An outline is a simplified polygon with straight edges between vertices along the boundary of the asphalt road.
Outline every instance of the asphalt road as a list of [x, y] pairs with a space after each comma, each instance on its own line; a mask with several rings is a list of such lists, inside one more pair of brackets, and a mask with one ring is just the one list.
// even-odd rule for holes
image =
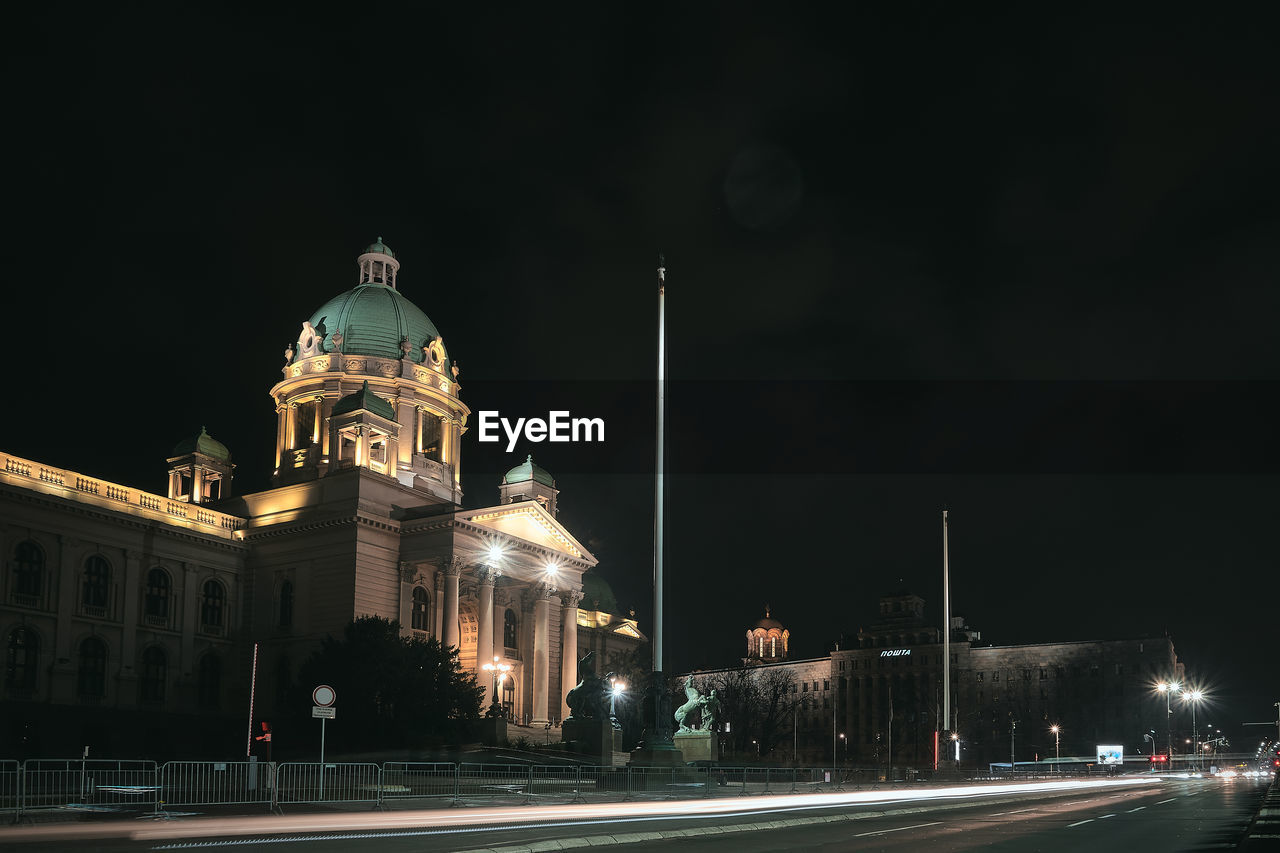
[[116, 822], [89, 825], [0, 829], [0, 846], [10, 850], [96, 850], [105, 851], [247, 849], [327, 853], [352, 849], [396, 853], [411, 851], [550, 850], [590, 846], [622, 847], [630, 853], [680, 848], [737, 853], [790, 850], [943, 851], [1071, 851], [1140, 853], [1230, 849], [1240, 839], [1265, 790], [1265, 783], [1240, 779], [1231, 782], [1210, 778], [1065, 787], [1008, 786], [995, 788], [846, 794], [755, 796], [734, 799], [535, 807], [452, 809], [414, 812], [317, 814]]

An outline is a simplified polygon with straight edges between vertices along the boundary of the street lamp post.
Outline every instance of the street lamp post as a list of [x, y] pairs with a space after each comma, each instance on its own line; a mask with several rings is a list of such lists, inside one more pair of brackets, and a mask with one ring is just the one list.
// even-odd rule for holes
[[1196, 712], [1197, 706], [1203, 697], [1203, 692], [1197, 689], [1192, 689], [1183, 694], [1184, 702], [1191, 705], [1193, 720], [1193, 750], [1196, 755], [1196, 764], [1198, 770], [1201, 766], [1199, 754], [1198, 737], [1196, 722]]
[[1164, 694], [1166, 699], [1167, 742], [1170, 770], [1172, 770], [1174, 752], [1172, 737], [1172, 721], [1171, 696], [1181, 692], [1181, 683], [1176, 682], [1162, 682], [1156, 685], [1157, 691]]
[[1010, 755], [1011, 775], [1015, 773], [1016, 769], [1015, 752], [1015, 742], [1017, 721], [1011, 721], [1011, 732]]
[[847, 741], [845, 733], [839, 733], [839, 739], [843, 748], [844, 754], [844, 765], [848, 766], [847, 765]]
[[500, 663], [500, 656], [494, 656], [492, 663], [485, 663], [481, 668], [492, 673], [493, 679], [493, 686], [492, 691], [493, 699], [492, 706], [489, 712], [491, 716], [497, 716], [502, 713], [499, 692], [499, 685], [505, 678], [507, 674], [513, 668], [510, 664]]
[[617, 730], [621, 730], [621, 726], [616, 713], [616, 703], [625, 690], [627, 686], [625, 682], [620, 680], [611, 680], [610, 710], [610, 719], [612, 727]]
[[1055, 772], [1060, 772], [1060, 726], [1055, 724], [1050, 727], [1050, 731], [1055, 735]]

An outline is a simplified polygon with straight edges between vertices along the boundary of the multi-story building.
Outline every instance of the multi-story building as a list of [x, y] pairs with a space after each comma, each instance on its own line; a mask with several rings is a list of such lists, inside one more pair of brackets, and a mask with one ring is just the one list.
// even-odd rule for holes
[[503, 476], [496, 504], [462, 508], [461, 441], [470, 409], [461, 401], [457, 368], [432, 320], [399, 292], [400, 262], [380, 239], [359, 255], [357, 285], [326, 301], [303, 321], [271, 393], [277, 418], [272, 489], [237, 496], [231, 453], [203, 430], [170, 453], [167, 493], [153, 494], [39, 461], [5, 455], [0, 473], [0, 637], [6, 648], [1, 754], [70, 753], [84, 744], [110, 748], [111, 732], [148, 731], [152, 747], [190, 725], [211, 726], [221, 714], [244, 720], [257, 644], [256, 707], [267, 714], [318, 641], [363, 614], [398, 619], [404, 632], [453, 646], [488, 695], [493, 682], [481, 668], [496, 658], [513, 668], [498, 697], [515, 721], [546, 724], [564, 717], [563, 694], [575, 681], [580, 634], [590, 647], [624, 648], [645, 640], [634, 619], [580, 605], [595, 558], [558, 519], [556, 481], [530, 457]]
[[1010, 761], [1011, 749], [1018, 762], [1074, 757], [1091, 757], [1099, 744], [1120, 744], [1131, 754], [1167, 747], [1166, 702], [1152, 690], [1158, 681], [1186, 679], [1169, 637], [998, 646], [981, 644], [981, 634], [965, 625], [963, 618], [952, 618], [950, 645], [951, 724], [943, 720], [943, 646], [941, 629], [925, 620], [924, 599], [904, 589], [880, 599], [877, 621], [823, 658], [789, 661], [782, 638], [792, 634], [768, 615], [747, 630], [747, 655], [739, 668], [694, 672], [695, 680], [706, 688], [747, 669], [762, 683], [785, 683], [793, 728], [785, 738], [771, 728], [773, 746], [761, 760], [846, 763], [863, 767], [933, 767], [936, 749], [941, 760], [955, 757], [949, 732], [958, 735], [962, 763], [971, 766]]

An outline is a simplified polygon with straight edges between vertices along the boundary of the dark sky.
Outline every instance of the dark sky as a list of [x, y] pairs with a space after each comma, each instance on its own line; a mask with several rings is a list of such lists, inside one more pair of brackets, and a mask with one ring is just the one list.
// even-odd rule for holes
[[656, 252], [667, 254], [670, 364], [667, 669], [730, 664], [767, 601], [807, 657], [872, 621], [877, 598], [903, 579], [940, 610], [940, 510], [951, 510], [955, 608], [995, 644], [1170, 633], [1192, 676], [1214, 693], [1223, 726], [1270, 717], [1280, 686], [1275, 664], [1277, 451], [1272, 447], [1276, 412], [1280, 147], [1272, 21], [1226, 17], [987, 11], [941, 3], [788, 10], [743, 4], [511, 9], [467, 6], [404, 17], [371, 8], [237, 16], [206, 8], [170, 8], [160, 17], [111, 8], [9, 22], [4, 89], [7, 114], [5, 335], [13, 387], [0, 433], [6, 451], [159, 491], [168, 449], [204, 424], [236, 453], [240, 491], [266, 487], [275, 429], [268, 392], [303, 319], [356, 281], [355, 255], [380, 234], [403, 261], [399, 289], [431, 316], [459, 364], [466, 403], [524, 417], [559, 408], [607, 418], [605, 445], [500, 447], [465, 440], [464, 482], [470, 507], [495, 501], [497, 475], [530, 452], [559, 478], [565, 523], [601, 558], [601, 572], [650, 629]]

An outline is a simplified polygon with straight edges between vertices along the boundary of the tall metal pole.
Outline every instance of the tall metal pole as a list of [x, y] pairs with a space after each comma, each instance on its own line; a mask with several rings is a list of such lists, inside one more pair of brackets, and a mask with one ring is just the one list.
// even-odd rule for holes
[[949, 578], [948, 525], [948, 513], [945, 509], [942, 514], [943, 520], [943, 580], [944, 584], [943, 611], [944, 622], [943, 627], [943, 714], [942, 727], [944, 731], [951, 727], [950, 695], [950, 611]]
[[1015, 754], [1015, 741], [1017, 721], [1011, 721], [1011, 762], [1011, 775], [1015, 772], [1016, 767]]
[[660, 253], [657, 270], [659, 290], [656, 445], [654, 545], [654, 615], [653, 638], [653, 678], [650, 688], [651, 707], [653, 712], [652, 725], [646, 732], [640, 753], [647, 753], [647, 759], [665, 765], [680, 757], [672, 736], [671, 703], [664, 677], [663, 630], [664, 487], [665, 467], [664, 447], [665, 425], [665, 261]]
[[656, 450], [655, 493], [655, 529], [654, 582], [655, 586], [653, 664], [655, 673], [663, 672], [663, 559], [664, 537], [664, 465], [665, 393], [665, 261], [660, 253], [658, 268], [659, 299], [658, 334]]

